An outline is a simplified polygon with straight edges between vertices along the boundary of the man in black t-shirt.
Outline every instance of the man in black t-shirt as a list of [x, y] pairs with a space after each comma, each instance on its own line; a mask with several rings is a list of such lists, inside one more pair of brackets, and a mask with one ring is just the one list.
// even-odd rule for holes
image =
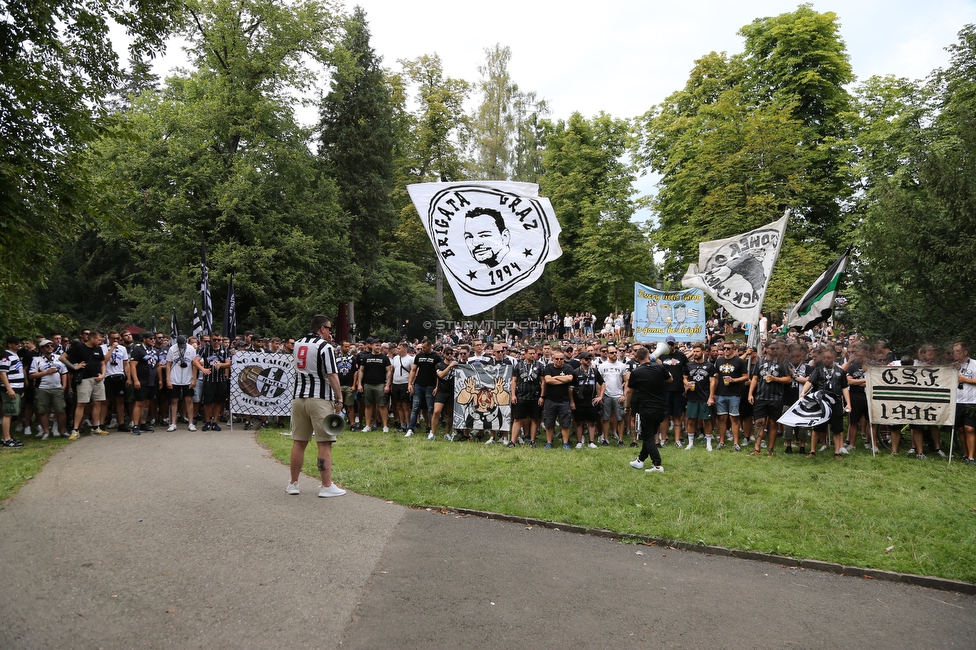
[[528, 431], [530, 440], [530, 446], [535, 447], [535, 441], [542, 413], [543, 400], [541, 396], [542, 376], [546, 367], [536, 359], [536, 349], [530, 346], [525, 349], [524, 358], [514, 366], [511, 391], [512, 397], [512, 429], [509, 447], [515, 444], [519, 431]]
[[359, 366], [358, 355], [354, 354], [349, 340], [341, 341], [339, 352], [336, 356], [337, 372], [342, 393], [342, 403], [350, 429], [354, 428], [356, 417], [354, 406], [354, 398], [357, 392], [358, 384], [358, 374]]
[[705, 433], [706, 451], [712, 451], [712, 406], [715, 402], [716, 378], [716, 370], [713, 364], [707, 360], [705, 352], [705, 344], [699, 342], [694, 344], [692, 348], [693, 357], [686, 366], [683, 382], [688, 392], [687, 410], [688, 428], [688, 442], [685, 449], [692, 449], [699, 421]]
[[372, 426], [383, 427], [383, 432], [388, 432], [388, 414], [387, 399], [392, 387], [392, 366], [388, 355], [382, 353], [381, 343], [373, 338], [371, 342], [372, 352], [360, 357], [359, 384], [362, 388], [365, 405], [365, 423], [364, 432], [370, 431]]
[[602, 376], [598, 370], [592, 366], [592, 356], [590, 352], [584, 351], [578, 357], [581, 367], [574, 372], [573, 393], [575, 408], [574, 417], [577, 442], [576, 449], [582, 449], [586, 443], [584, 428], [589, 430], [589, 448], [597, 448], [596, 437], [597, 424], [601, 418], [602, 401], [605, 388], [605, 384]]
[[733, 436], [733, 451], [740, 451], [739, 443], [740, 427], [739, 417], [740, 413], [739, 409], [741, 397], [741, 386], [750, 380], [745, 370], [745, 362], [736, 355], [736, 344], [732, 341], [725, 341], [723, 345], [723, 355], [715, 363], [718, 373], [718, 380], [716, 388], [716, 411], [719, 427], [719, 449], [724, 447], [725, 437], [730, 422]]
[[130, 375], [132, 379], [135, 396], [132, 415], [132, 435], [140, 435], [142, 431], [151, 432], [154, 430], [149, 426], [144, 426], [142, 422], [146, 419], [150, 402], [156, 398], [158, 384], [161, 378], [157, 355], [153, 343], [153, 334], [145, 331], [142, 336], [142, 343], [133, 346], [130, 356]]
[[434, 410], [434, 391], [437, 385], [437, 365], [443, 361], [442, 357], [433, 351], [431, 341], [425, 336], [421, 343], [421, 350], [414, 358], [408, 382], [408, 388], [413, 400], [409, 425], [405, 437], [412, 436], [417, 425], [419, 412], [423, 409], [428, 426], [428, 433], [427, 440], [434, 440], [437, 422], [432, 421], [432, 414]]
[[817, 450], [817, 435], [822, 433], [826, 437], [828, 427], [833, 436], [835, 449], [835, 459], [843, 458], [841, 450], [843, 446], [843, 421], [844, 413], [850, 411], [850, 395], [846, 372], [836, 364], [836, 352], [832, 346], [827, 346], [823, 349], [821, 357], [822, 364], [814, 368], [800, 394], [801, 398], [811, 391], [823, 391], [833, 396], [834, 400], [830, 415], [829, 421], [815, 426], [811, 435], [811, 448], [807, 458], [813, 458]]
[[664, 366], [671, 379], [667, 384], [665, 390], [665, 417], [660, 426], [659, 434], [662, 446], [667, 446], [669, 424], [673, 422], [675, 447], [681, 447], [682, 421], [685, 409], [685, 390], [683, 378], [686, 373], [689, 360], [683, 352], [677, 349], [676, 341], [674, 336], [669, 335], [665, 340], [670, 349], [669, 354], [661, 356], [659, 360]]
[[220, 431], [219, 421], [225, 404], [229, 397], [229, 373], [232, 363], [229, 349], [223, 346], [224, 341], [221, 335], [214, 334], [207, 343], [202, 346], [198, 354], [193, 360], [194, 367], [199, 371], [203, 379], [202, 399], [204, 406], [205, 421], [203, 425], [203, 431]]
[[101, 332], [91, 331], [85, 341], [74, 344], [61, 358], [75, 373], [76, 404], [74, 414], [74, 423], [69, 440], [75, 440], [79, 436], [86, 407], [90, 402], [93, 422], [92, 432], [104, 435], [109, 433], [101, 427], [101, 403], [106, 403], [105, 385], [103, 381], [105, 374], [105, 356], [101, 346]]
[[654, 439], [661, 422], [664, 418], [665, 399], [664, 395], [668, 374], [662, 365], [650, 360], [650, 352], [643, 345], [635, 350], [635, 359], [639, 365], [629, 376], [626, 393], [626, 403], [635, 405], [641, 434], [642, 445], [637, 459], [629, 463], [636, 469], [644, 469], [644, 462], [649, 456], [652, 460], [654, 466], [645, 470], [647, 472], [663, 472], [660, 453]]
[[431, 422], [438, 423], [443, 412], [447, 424], [444, 439], [449, 442], [453, 440], [455, 435], [454, 418], [455, 391], [454, 382], [454, 369], [460, 363], [466, 363], [467, 357], [467, 352], [464, 346], [458, 347], [458, 359], [455, 359], [455, 349], [447, 345], [443, 351], [443, 360], [435, 366], [438, 382], [434, 394], [434, 408]]
[[552, 356], [552, 362], [544, 369], [541, 395], [544, 399], [543, 404], [543, 422], [546, 429], [547, 443], [545, 449], [552, 449], [553, 431], [557, 421], [560, 427], [563, 441], [563, 448], [569, 450], [570, 427], [572, 419], [573, 398], [570, 387], [574, 377], [573, 369], [565, 362], [565, 353], [560, 350], [554, 350]]
[[778, 419], [782, 414], [782, 404], [785, 388], [792, 380], [789, 370], [783, 362], [784, 354], [784, 344], [775, 341], [766, 346], [764, 358], [754, 365], [749, 386], [748, 401], [754, 406], [755, 446], [750, 455], [760, 455], [764, 429], [769, 428], [768, 456], [774, 456], [774, 447], [778, 430]]

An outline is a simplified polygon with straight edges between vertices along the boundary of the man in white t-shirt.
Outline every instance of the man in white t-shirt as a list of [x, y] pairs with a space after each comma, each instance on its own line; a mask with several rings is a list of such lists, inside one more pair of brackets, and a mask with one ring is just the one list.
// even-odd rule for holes
[[970, 465], [976, 464], [974, 453], [976, 449], [976, 363], [969, 355], [969, 345], [963, 342], [956, 342], [953, 347], [953, 362], [959, 373], [957, 398], [955, 427], [958, 432], [965, 460]]
[[395, 349], [395, 354], [391, 356], [392, 377], [391, 398], [393, 405], [395, 422], [398, 430], [405, 432], [409, 423], [412, 398], [409, 391], [409, 378], [414, 362], [414, 357], [409, 354], [406, 343], [401, 342]]
[[179, 403], [182, 399], [189, 420], [188, 431], [196, 431], [193, 419], [193, 405], [192, 401], [196, 380], [196, 370], [192, 362], [196, 357], [196, 350], [188, 344], [185, 336], [181, 335], [176, 338], [176, 343], [170, 347], [166, 359], [166, 382], [170, 398], [170, 424], [166, 430], [171, 432], [177, 429]]
[[[106, 365], [106, 374], [104, 380], [107, 403], [107, 410], [115, 408], [116, 424], [119, 431], [125, 432], [129, 430], [125, 423], [125, 399], [126, 387], [131, 384], [128, 372], [129, 353], [122, 343], [120, 332], [113, 330], [108, 333], [107, 343], [101, 346], [105, 357]], [[108, 413], [105, 413], [104, 421], [108, 422]]]
[[608, 359], [600, 364], [598, 369], [605, 382], [605, 389], [602, 402], [602, 434], [601, 445], [609, 445], [609, 434], [612, 430], [616, 435], [618, 446], [623, 447], [625, 412], [625, 377], [628, 371], [628, 366], [618, 358], [618, 350], [615, 345], [608, 345], [607, 350]]

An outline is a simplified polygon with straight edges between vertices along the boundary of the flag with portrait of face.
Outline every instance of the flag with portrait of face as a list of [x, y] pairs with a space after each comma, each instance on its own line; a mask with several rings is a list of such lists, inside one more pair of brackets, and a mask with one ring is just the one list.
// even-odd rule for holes
[[558, 239], [561, 230], [549, 199], [539, 196], [537, 184], [505, 181], [466, 181], [453, 183], [428, 183], [408, 185], [408, 191], [434, 248], [435, 253], [463, 314], [469, 316], [487, 311], [509, 296], [529, 286], [539, 279], [548, 263], [558, 258], [562, 253]]

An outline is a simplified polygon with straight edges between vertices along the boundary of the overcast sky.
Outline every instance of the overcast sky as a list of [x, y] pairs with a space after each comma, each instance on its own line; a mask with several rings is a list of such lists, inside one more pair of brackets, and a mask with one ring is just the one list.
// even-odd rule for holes
[[[477, 67], [484, 61], [484, 49], [497, 43], [511, 47], [510, 75], [523, 91], [534, 91], [549, 102], [553, 118], [566, 118], [576, 110], [588, 117], [603, 111], [617, 117], [636, 117], [684, 85], [695, 60], [710, 51], [741, 53], [743, 42], [737, 30], [755, 19], [793, 11], [799, 3], [787, 0], [604, 0], [597, 2], [534, 0], [493, 0], [485, 3], [452, 0], [362, 0], [345, 4], [350, 12], [357, 3], [366, 11], [374, 48], [387, 67], [398, 68], [397, 60], [438, 53], [449, 76], [478, 81]], [[976, 0], [837, 0], [812, 4], [816, 11], [837, 13], [853, 69], [859, 79], [885, 73], [918, 80], [948, 62], [945, 47], [957, 40], [957, 33], [966, 23], [976, 23]], [[173, 47], [156, 65], [161, 73], [176, 65], [187, 65], [179, 47]], [[642, 193], [653, 192], [651, 179], [644, 178], [637, 184]]]

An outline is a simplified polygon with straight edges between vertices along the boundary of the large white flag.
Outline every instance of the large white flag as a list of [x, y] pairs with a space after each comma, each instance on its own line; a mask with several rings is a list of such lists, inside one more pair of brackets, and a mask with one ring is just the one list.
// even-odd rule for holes
[[736, 319], [748, 323], [757, 323], [762, 304], [774, 264], [781, 248], [789, 215], [789, 210], [780, 220], [747, 233], [726, 239], [699, 243], [699, 263], [691, 265], [682, 280], [682, 287], [701, 289], [708, 293]]
[[809, 392], [788, 408], [777, 421], [787, 426], [802, 427], [810, 428], [829, 422], [834, 408], [840, 408], [836, 396], [829, 392], [817, 390]]
[[557, 238], [561, 230], [549, 200], [539, 195], [537, 184], [502, 181], [466, 181], [453, 183], [429, 183], [408, 185], [407, 189], [419, 214], [463, 314], [469, 316], [488, 310], [509, 296], [531, 285], [542, 275], [546, 264], [562, 255]]

